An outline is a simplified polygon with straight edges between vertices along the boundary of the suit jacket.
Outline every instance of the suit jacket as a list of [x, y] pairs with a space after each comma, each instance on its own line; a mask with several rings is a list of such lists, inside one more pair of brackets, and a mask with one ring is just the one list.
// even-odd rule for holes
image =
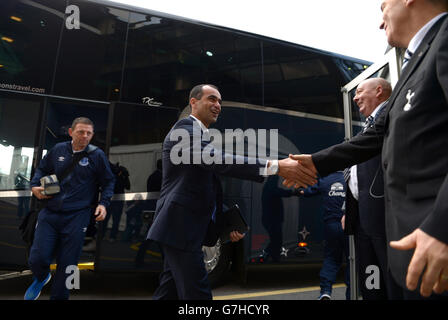
[[[147, 238], [185, 251], [199, 251], [206, 237], [208, 229], [212, 219], [212, 215], [216, 207], [218, 215], [222, 210], [221, 205], [217, 205], [216, 196], [223, 193], [218, 191], [220, 187], [217, 173], [244, 179], [249, 179], [260, 182], [264, 180], [260, 173], [260, 168], [265, 167], [266, 161], [256, 159], [256, 164], [248, 164], [249, 158], [243, 158], [245, 164], [235, 164], [237, 156], [229, 155], [210, 147], [209, 140], [201, 140], [202, 131], [193, 129], [194, 118], [188, 117], [177, 122], [164, 140], [162, 153], [163, 169], [162, 186], [160, 196], [156, 206], [155, 219], [148, 233]], [[221, 158], [222, 164], [205, 164], [197, 154], [204, 152], [204, 148], [207, 153]], [[171, 156], [187, 152], [190, 164], [174, 164]], [[175, 129], [177, 133], [181, 132], [188, 133], [184, 138], [189, 137], [189, 141], [171, 141], [171, 135]], [[225, 164], [225, 157], [232, 157], [232, 164]], [[201, 141], [196, 150], [193, 144], [198, 142], [197, 138]], [[183, 144], [182, 152], [178, 147]], [[200, 127], [195, 123], [196, 128]]]
[[[384, 189], [383, 172], [381, 166], [381, 156], [379, 155], [371, 159], [357, 165], [358, 191], [358, 201], [351, 195], [346, 197], [346, 225], [350, 225], [349, 230], [354, 230], [360, 226], [367, 236], [385, 236], [385, 216]], [[383, 105], [378, 111], [374, 119], [374, 123], [385, 110], [386, 105]]]
[[[418, 228], [448, 245], [448, 167], [447, 163], [448, 153], [448, 18], [444, 15], [429, 31], [405, 68], [390, 98], [385, 111], [377, 120], [375, 127], [343, 144], [337, 145], [312, 155], [313, 160], [320, 174], [326, 174], [369, 159], [381, 153], [384, 176], [386, 220], [386, 230], [387, 240], [399, 240]], [[388, 247], [389, 266], [396, 281], [404, 288], [407, 270], [413, 251], [400, 251]], [[409, 103], [411, 108], [404, 108]]]

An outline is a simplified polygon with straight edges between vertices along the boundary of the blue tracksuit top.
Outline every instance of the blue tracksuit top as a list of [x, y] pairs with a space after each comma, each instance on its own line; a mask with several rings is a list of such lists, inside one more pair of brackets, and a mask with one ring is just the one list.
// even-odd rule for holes
[[342, 171], [338, 171], [327, 176], [319, 179], [316, 184], [305, 189], [303, 189], [305, 197], [309, 197], [314, 195], [321, 194], [323, 198], [324, 214], [323, 218], [324, 222], [332, 220], [336, 220], [340, 221], [343, 215], [342, 207], [345, 200], [347, 186], [344, 180], [343, 173]]
[[[94, 196], [97, 196], [98, 187], [101, 187], [101, 197], [98, 204], [108, 207], [114, 190], [115, 178], [110, 168], [108, 159], [102, 150], [98, 148], [85, 157], [80, 160], [73, 170], [62, 182], [60, 180], [61, 193], [54, 195], [48, 200], [47, 208], [53, 211], [72, 211], [84, 209], [88, 207], [97, 200]], [[56, 144], [45, 156], [41, 161], [30, 183], [31, 187], [40, 186], [40, 179], [41, 177], [53, 174], [61, 175], [64, 170], [72, 163], [73, 154], [71, 141]]]

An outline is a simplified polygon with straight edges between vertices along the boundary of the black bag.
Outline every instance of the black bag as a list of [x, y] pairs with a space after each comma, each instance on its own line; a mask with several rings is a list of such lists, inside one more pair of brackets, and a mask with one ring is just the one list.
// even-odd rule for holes
[[244, 218], [241, 213], [239, 206], [235, 204], [230, 208], [224, 211], [223, 210], [224, 205], [223, 202], [223, 193], [221, 184], [219, 178], [214, 174], [213, 176], [215, 180], [216, 192], [216, 211], [215, 222], [212, 218], [209, 223], [205, 237], [202, 243], [203, 246], [214, 247], [219, 239], [220, 239], [222, 245], [230, 241], [230, 232], [235, 231], [242, 233], [248, 232], [249, 228]]
[[224, 224], [220, 233], [221, 243], [226, 243], [230, 241], [230, 232], [237, 231], [242, 234], [249, 232], [249, 227], [247, 223], [241, 213], [240, 209], [236, 203], [231, 208], [224, 212]]
[[25, 217], [19, 227], [23, 241], [26, 243], [28, 247], [31, 247], [34, 237], [35, 230], [38, 217], [38, 214], [40, 210], [34, 209], [29, 212]]
[[249, 227], [241, 213], [239, 206], [235, 203], [232, 207], [222, 212], [220, 216], [217, 216], [216, 223], [212, 220], [210, 221], [205, 238], [202, 244], [204, 246], [212, 247], [216, 245], [218, 239], [220, 239], [222, 245], [230, 241], [230, 232], [235, 231], [242, 233], [246, 233], [249, 231]]

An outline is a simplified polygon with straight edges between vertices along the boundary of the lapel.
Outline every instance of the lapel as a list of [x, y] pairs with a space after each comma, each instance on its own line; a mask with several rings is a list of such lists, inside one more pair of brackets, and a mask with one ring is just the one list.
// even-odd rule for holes
[[434, 38], [440, 29], [441, 25], [448, 15], [446, 15], [437, 21], [434, 25], [428, 32], [417, 49], [413, 54], [411, 59], [401, 75], [399, 80], [396, 85], [386, 107], [386, 113], [385, 128], [389, 127], [388, 126], [390, 111], [393, 106], [395, 101], [401, 90], [404, 85], [417, 68], [425, 56], [431, 45]]

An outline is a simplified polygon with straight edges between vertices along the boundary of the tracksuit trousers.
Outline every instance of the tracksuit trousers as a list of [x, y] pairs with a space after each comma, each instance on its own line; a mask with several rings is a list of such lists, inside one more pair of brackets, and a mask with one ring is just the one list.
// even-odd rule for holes
[[52, 281], [51, 300], [65, 300], [69, 298], [69, 290], [66, 284], [66, 278], [74, 273], [66, 268], [69, 266], [77, 266], [82, 249], [85, 233], [89, 224], [90, 219], [92, 212], [91, 208], [68, 212], [54, 212], [44, 207], [39, 213], [34, 240], [30, 251], [29, 262], [30, 267], [33, 274], [39, 281], [43, 281], [50, 271], [50, 265], [55, 258], [57, 265], [56, 272]]

